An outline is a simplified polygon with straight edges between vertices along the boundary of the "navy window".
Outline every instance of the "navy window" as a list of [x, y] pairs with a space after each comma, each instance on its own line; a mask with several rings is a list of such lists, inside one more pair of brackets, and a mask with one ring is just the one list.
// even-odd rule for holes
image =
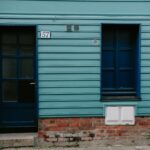
[[119, 99], [120, 97], [124, 98], [126, 97], [135, 98], [139, 97], [139, 25], [108, 25], [104, 24], [106, 25], [102, 25], [102, 92], [102, 98], [107, 99], [114, 97], [116, 98], [118, 95]]

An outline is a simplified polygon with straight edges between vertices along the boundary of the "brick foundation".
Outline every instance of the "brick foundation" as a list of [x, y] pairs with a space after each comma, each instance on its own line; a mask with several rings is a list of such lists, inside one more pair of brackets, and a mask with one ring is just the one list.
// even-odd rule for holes
[[128, 125], [123, 126], [119, 125], [115, 126], [111, 126], [105, 125], [104, 120], [104, 118], [98, 118], [95, 117], [91, 118], [57, 118], [43, 119], [39, 119], [39, 129], [38, 133], [39, 141], [42, 143], [47, 143], [48, 145], [53, 144], [58, 144], [64, 142], [67, 144], [74, 143], [78, 144], [82, 142], [91, 141], [97, 142], [100, 144], [115, 144], [136, 145], [149, 145], [150, 143], [150, 117], [136, 117], [136, 121], [135, 125], [132, 126]]

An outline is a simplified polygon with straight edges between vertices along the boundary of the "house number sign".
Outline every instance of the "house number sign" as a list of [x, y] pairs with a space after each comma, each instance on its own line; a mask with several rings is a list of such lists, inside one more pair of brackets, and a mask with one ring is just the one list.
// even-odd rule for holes
[[40, 31], [40, 38], [44, 39], [48, 39], [51, 38], [51, 34], [50, 31]]

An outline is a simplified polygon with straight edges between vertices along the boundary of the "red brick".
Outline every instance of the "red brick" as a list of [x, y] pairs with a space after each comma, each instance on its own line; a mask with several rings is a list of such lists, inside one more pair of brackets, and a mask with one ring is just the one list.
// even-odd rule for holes
[[138, 124], [142, 126], [145, 126], [150, 125], [150, 122], [146, 121], [139, 121]]
[[43, 137], [45, 133], [43, 131], [39, 131], [38, 134], [39, 137]]
[[72, 122], [68, 125], [71, 127], [79, 127], [79, 122]]
[[[89, 118], [57, 118], [43, 119], [39, 119], [39, 129], [38, 136], [46, 141], [54, 141], [57, 139], [50, 139], [46, 134], [47, 132], [52, 131], [55, 133], [60, 133], [62, 132], [74, 134], [81, 133], [82, 137], [82, 140], [88, 141], [89, 140], [98, 140], [105, 139], [103, 140], [111, 139], [115, 139], [113, 140], [120, 139], [137, 138], [137, 135], [141, 135], [141, 136], [149, 131], [150, 131], [150, 117], [136, 117], [136, 124], [133, 126], [120, 126], [122, 125], [116, 126], [108, 126], [104, 124], [104, 119], [102, 116], [101, 118], [97, 117], [93, 117]], [[88, 136], [90, 135], [87, 133], [93, 133], [96, 135], [92, 138]], [[60, 141], [66, 141], [66, 139], [62, 137], [61, 137]]]

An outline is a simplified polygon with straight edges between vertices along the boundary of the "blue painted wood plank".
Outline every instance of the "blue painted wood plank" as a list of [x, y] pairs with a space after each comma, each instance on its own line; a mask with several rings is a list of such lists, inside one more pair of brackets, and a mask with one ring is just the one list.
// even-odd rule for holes
[[39, 19], [2, 19], [1, 18], [0, 23], [6, 25], [6, 24], [13, 25], [19, 24], [20, 25], [30, 25], [45, 24], [43, 25], [48, 24], [59, 24], [61, 25], [64, 24], [62, 25], [67, 24], [75, 24], [88, 25], [86, 24], [91, 25], [98, 25], [102, 22], [98, 21], [93, 20], [95, 21], [91, 21], [89, 22], [88, 20], [83, 22], [84, 21], [78, 20], [71, 20], [73, 21], [69, 20], [64, 20], [53, 22], [52, 20], [42, 19], [43, 20]]
[[150, 60], [146, 59], [147, 60], [142, 60], [141, 63], [141, 67], [149, 67], [150, 65]]
[[146, 94], [150, 93], [150, 87], [143, 87], [142, 86], [141, 91], [142, 94]]
[[150, 38], [142, 40], [141, 41], [141, 46], [150, 46], [150, 43], [149, 42]]
[[148, 67], [142, 67], [141, 69], [141, 73], [150, 73], [150, 68]]
[[142, 81], [146, 81], [150, 80], [150, 73], [148, 74], [141, 74], [141, 79]]
[[[70, 0], [73, 2], [120, 2], [120, 0]], [[150, 0], [143, 0], [145, 1], [139, 0], [122, 0], [122, 2], [149, 2]], [[59, 2], [60, 1], [69, 1], [67, 0], [54, 0]], [[41, 1], [39, 0], [25, 0], [28, 1]], [[48, 0], [42, 0], [45, 1], [50, 1]]]
[[143, 94], [142, 92], [141, 96], [142, 100], [146, 101], [150, 101], [150, 93], [145, 93]]
[[150, 80], [143, 80], [145, 81], [141, 80], [141, 84], [142, 88], [145, 87], [149, 87], [149, 92], [150, 90]]
[[[87, 66], [100, 67], [100, 63], [99, 60], [60, 60], [62, 61], [53, 60], [49, 61], [51, 60], [40, 60], [39, 63], [39, 67], [72, 67], [70, 66], [75, 67], [80, 66], [78, 67]], [[142, 64], [145, 65], [146, 65], [146, 63]], [[148, 63], [147, 65], [149, 65]]]
[[[86, 32], [88, 33], [74, 32], [51, 32], [51, 39], [100, 39], [100, 33], [90, 33]], [[38, 32], [38, 37], [40, 40], [40, 32]]]
[[[65, 25], [38, 25], [38, 31], [46, 31], [44, 30], [49, 31], [58, 31], [56, 32], [60, 31], [58, 32], [63, 32], [67, 31], [67, 26]], [[79, 32], [88, 32], [88, 33], [93, 32], [96, 33], [94, 32], [100, 33], [101, 29], [100, 26], [94, 26], [84, 25], [80, 25], [79, 28]], [[74, 31], [74, 26], [72, 26], [72, 27]]]
[[138, 108], [149, 108], [150, 106], [150, 102], [148, 101], [144, 101], [144, 100], [138, 103]]
[[141, 51], [143, 54], [146, 53], [150, 53], [150, 48], [148, 47], [143, 47], [142, 46]]
[[[76, 14], [75, 15], [71, 14], [60, 14], [58, 15], [50, 13], [44, 14], [39, 14], [27, 13], [29, 14], [21, 13], [0, 13], [0, 18], [3, 19], [10, 19], [14, 20], [14, 19], [18, 20], [22, 19], [27, 20], [38, 20], [43, 21], [47, 20], [49, 22], [47, 23], [41, 24], [39, 23], [38, 25], [60, 25], [59, 23], [57, 24], [56, 24], [57, 20], [58, 22], [63, 20], [67, 21], [66, 20], [72, 21], [75, 20], [88, 21], [86, 20], [94, 21], [92, 20], [101, 21], [109, 21], [107, 20], [114, 21], [132, 21], [136, 22], [138, 20], [142, 21], [142, 26], [146, 26], [150, 25], [144, 22], [150, 21], [149, 20], [149, 15], [145, 14], [146, 15], [134, 14], [125, 14], [127, 15], [119, 14], [109, 14], [109, 18], [108, 15], [108, 14], [99, 15], [95, 14], [86, 14], [82, 15]], [[91, 26], [92, 24], [89, 24], [87, 21], [86, 24], [78, 23], [78, 25]], [[65, 23], [61, 23], [61, 25], [67, 25]], [[99, 26], [99, 24], [93, 24], [95, 26]], [[51, 20], [51, 24], [50, 22]], [[74, 25], [73, 23], [72, 25]]]
[[61, 73], [65, 74], [72, 73], [70, 74], [74, 73], [78, 73], [83, 74], [81, 73], [91, 74], [89, 73], [94, 74], [92, 73], [96, 74], [100, 74], [100, 68], [98, 67], [72, 67], [74, 68], [70, 67], [65, 67], [67, 68], [63, 67], [64, 68], [60, 67], [55, 68], [45, 67], [41, 67], [43, 68], [39, 68], [39, 73], [43, 74], [47, 73], [45, 74], [58, 74], [56, 73], [60, 74], [58, 73], [62, 74]]
[[87, 101], [83, 102], [78, 103], [80, 102], [50, 102], [46, 101], [48, 102], [42, 102], [39, 104], [39, 108], [42, 109], [79, 109], [90, 108], [88, 109], [93, 108], [101, 108], [102, 106], [102, 104], [101, 103], [97, 101], [98, 102], [93, 101], [95, 102], [90, 101], [92, 102], [85, 102]]
[[49, 39], [45, 40], [44, 38], [44, 40], [40, 39], [38, 41], [38, 45], [41, 46], [45, 46], [43, 45], [48, 46], [94, 46], [92, 47], [97, 46], [97, 47], [100, 46], [100, 40], [98, 39], [96, 39], [96, 44], [95, 42], [95, 38], [91, 39], [82, 39], [84, 40], [78, 39], [74, 40], [68, 39], [63, 39], [59, 40], [53, 39]]
[[[149, 14], [149, 2], [144, 2], [146, 3], [140, 2], [133, 2], [133, 1], [129, 3], [129, 2], [105, 2], [103, 1], [99, 3], [97, 2], [77, 2], [69, 1], [64, 3], [62, 0], [62, 2], [52, 1], [7, 1], [2, 1], [0, 7], [0, 13], [23, 13], [27, 14], [32, 13], [43, 14], [47, 14], [47, 12], [53, 14], [98, 14], [123, 14], [132, 14], [134, 15], [139, 14], [146, 15], [144, 14]], [[137, 9], [132, 9], [135, 8]]]
[[147, 114], [148, 116], [150, 113], [150, 109], [148, 108], [138, 108], [138, 114], [143, 115]]
[[[142, 25], [141, 28], [141, 32], [145, 32], [145, 33], [150, 32], [150, 26], [146, 26]], [[142, 33], [142, 34], [143, 34], [144, 33]]]
[[55, 87], [59, 88], [63, 87], [64, 88], [73, 87], [71, 88], [76, 87], [80, 87], [78, 88], [83, 87], [90, 87], [88, 88], [92, 87], [96, 88], [100, 88], [100, 82], [96, 81], [40, 81], [39, 84], [39, 88], [54, 88], [52, 87], [56, 88]]
[[103, 109], [97, 108], [89, 108], [91, 109], [87, 108], [83, 109], [83, 108], [81, 109], [40, 109], [39, 112], [39, 116], [42, 117], [58, 117], [62, 116], [62, 117], [66, 116], [70, 117], [72, 116], [76, 117], [81, 116], [79, 117], [86, 116], [88, 117], [93, 116], [99, 116], [103, 114]]
[[39, 53], [39, 57], [38, 55], [39, 61], [42, 60], [80, 60], [78, 59], [85, 60], [83, 59], [88, 60], [100, 60], [100, 54], [51, 54], [43, 53]]
[[84, 46], [86, 47], [76, 46], [77, 47], [71, 46], [58, 46], [60, 47], [54, 46], [39, 46], [38, 48], [38, 52], [40, 53], [44, 52], [42, 53], [100, 53], [100, 47], [88, 47]]
[[149, 107], [150, 109], [150, 105], [149, 101], [143, 101], [139, 103], [138, 106], [138, 114], [140, 115], [144, 115], [144, 117], [146, 113], [148, 115], [150, 113], [149, 109], [150, 111]]
[[[72, 81], [81, 81], [79, 80], [84, 81], [92, 81], [90, 80], [95, 81], [100, 81], [100, 75], [98, 74], [40, 74], [38, 78], [39, 78], [39, 81], [69, 81], [67, 80]], [[148, 74], [149, 78], [150, 80], [150, 77]]]
[[72, 20], [68, 20], [64, 19], [60, 20], [56, 20], [54, 23], [53, 19], [49, 20], [51, 19], [0, 19], [0, 23], [4, 25], [17, 25], [15, 24], [22, 25], [36, 25], [40, 24], [47, 25], [49, 24], [54, 25], [63, 25], [72, 24], [85, 25], [89, 25], [100, 26], [101, 23], [110, 24], [110, 23], [119, 24], [139, 24], [141, 23], [145, 25], [149, 25], [150, 24], [150, 20], [146, 19], [146, 20], [137, 19], [138, 16], [133, 17], [135, 18], [129, 19], [129, 17], [128, 16], [125, 20], [123, 16], [122, 19], [118, 19], [111, 17], [111, 19], [106, 16], [103, 20], [98, 19], [94, 20], [93, 19], [91, 20], [87, 18], [89, 17], [86, 17], [82, 16], [82, 18], [75, 20], [76, 19]]
[[75, 94], [73, 95], [74, 94], [70, 95], [60, 95], [62, 94], [56, 95], [58, 94], [54, 95], [46, 95], [42, 94], [44, 95], [39, 95], [40, 103], [47, 101], [51, 101], [55, 102], [56, 101], [61, 101], [59, 102], [64, 101], [64, 102], [66, 101], [71, 102], [75, 101], [74, 102], [76, 101], [80, 103], [82, 101], [88, 102], [89, 101], [100, 101], [100, 94], [90, 95], [91, 94], [79, 95]]
[[[150, 38], [150, 33], [146, 32], [147, 33], [143, 32], [145, 33], [141, 33], [141, 39], [145, 39]], [[144, 42], [144, 41], [145, 40], [141, 41]]]
[[142, 53], [141, 55], [141, 59], [144, 60], [149, 60], [150, 56], [150, 53]]
[[39, 88], [39, 94], [46, 94], [44, 95], [48, 94], [46, 95], [55, 94], [78, 94], [76, 95], [81, 94], [100, 94], [100, 89], [98, 88]]

